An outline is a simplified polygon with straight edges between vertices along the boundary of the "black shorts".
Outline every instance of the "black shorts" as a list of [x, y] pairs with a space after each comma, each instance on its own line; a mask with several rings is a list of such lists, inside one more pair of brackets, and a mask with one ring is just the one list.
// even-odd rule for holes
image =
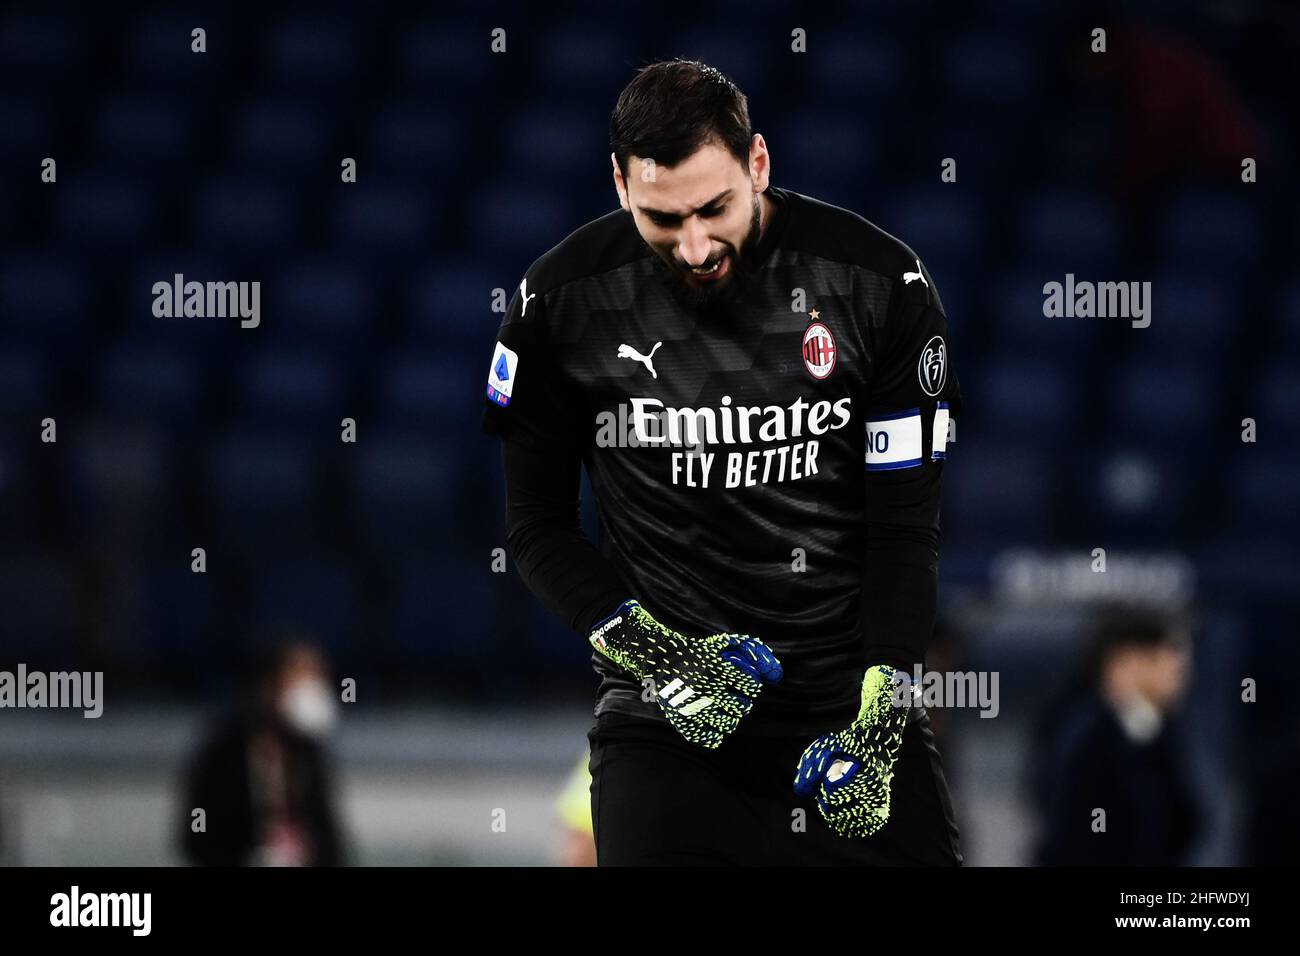
[[598, 865], [961, 865], [958, 834], [940, 758], [924, 708], [916, 708], [896, 759], [889, 822], [872, 838], [841, 838], [824, 822], [812, 798], [797, 797], [792, 788], [798, 760], [812, 739], [733, 735], [714, 751], [689, 743], [667, 724], [621, 714], [602, 714], [589, 734], [592, 811]]

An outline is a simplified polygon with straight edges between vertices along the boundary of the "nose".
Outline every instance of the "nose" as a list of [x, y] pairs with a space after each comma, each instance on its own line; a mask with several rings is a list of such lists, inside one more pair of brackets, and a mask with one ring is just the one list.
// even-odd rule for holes
[[678, 244], [678, 251], [683, 261], [690, 267], [697, 267], [703, 265], [709, 258], [711, 251], [711, 241], [703, 222], [697, 217], [691, 217], [683, 226], [682, 234]]

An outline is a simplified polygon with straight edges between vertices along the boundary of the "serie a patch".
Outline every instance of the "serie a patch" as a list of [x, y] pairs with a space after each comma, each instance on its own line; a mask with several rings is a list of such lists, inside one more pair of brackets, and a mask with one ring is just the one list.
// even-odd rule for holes
[[503, 407], [509, 405], [518, 372], [518, 354], [498, 341], [489, 370], [486, 394], [488, 399]]

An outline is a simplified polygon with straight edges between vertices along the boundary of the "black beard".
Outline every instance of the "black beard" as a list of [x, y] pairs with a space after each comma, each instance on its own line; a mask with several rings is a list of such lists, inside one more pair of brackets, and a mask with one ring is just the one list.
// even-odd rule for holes
[[750, 229], [739, 250], [731, 255], [730, 277], [716, 289], [710, 284], [693, 286], [677, 267], [667, 262], [657, 253], [652, 257], [674, 300], [687, 311], [699, 313], [715, 312], [738, 301], [746, 290], [753, 275], [753, 265], [761, 233], [761, 210], [759, 197], [755, 195]]

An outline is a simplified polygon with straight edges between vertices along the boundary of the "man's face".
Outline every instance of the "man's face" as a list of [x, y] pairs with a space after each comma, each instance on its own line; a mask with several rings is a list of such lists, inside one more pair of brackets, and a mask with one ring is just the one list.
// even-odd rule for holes
[[1183, 696], [1190, 679], [1191, 663], [1190, 646], [1187, 640], [1163, 643], [1149, 652], [1149, 665], [1146, 677], [1145, 694], [1162, 709], [1172, 709]]
[[626, 180], [615, 163], [614, 174], [622, 205], [632, 213], [640, 235], [655, 253], [672, 292], [687, 307], [701, 310], [738, 298], [754, 266], [754, 255], [760, 234], [760, 195], [768, 186], [768, 156], [761, 136], [756, 135], [751, 145], [749, 165], [743, 165], [720, 145], [707, 144], [673, 168], [649, 163], [636, 156], [629, 157]]

